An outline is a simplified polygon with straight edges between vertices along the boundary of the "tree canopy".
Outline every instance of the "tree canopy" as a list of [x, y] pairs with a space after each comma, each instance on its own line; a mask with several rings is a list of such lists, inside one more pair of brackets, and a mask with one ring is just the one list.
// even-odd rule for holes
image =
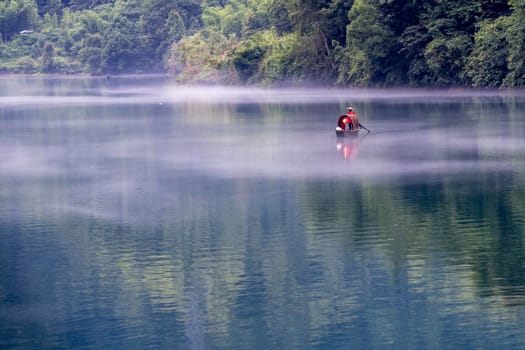
[[5, 0], [0, 3], [0, 72], [46, 72], [106, 74], [117, 73], [168, 72], [181, 82], [198, 82], [230, 84], [302, 84], [317, 83], [346, 86], [441, 86], [520, 87], [525, 86], [525, 0], [263, 0]]

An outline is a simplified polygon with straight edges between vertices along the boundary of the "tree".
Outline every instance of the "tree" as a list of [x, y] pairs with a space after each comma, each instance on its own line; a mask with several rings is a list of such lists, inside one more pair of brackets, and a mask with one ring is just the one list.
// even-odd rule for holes
[[404, 30], [399, 39], [400, 47], [399, 53], [405, 66], [406, 76], [405, 81], [411, 86], [422, 86], [431, 84], [430, 74], [430, 70], [425, 57], [425, 48], [432, 39], [426, 28], [422, 25], [413, 25], [404, 29]]
[[102, 58], [103, 38], [101, 34], [95, 33], [97, 34], [89, 34], [84, 38], [82, 47], [79, 51], [78, 56], [81, 62], [87, 66], [89, 72], [94, 73], [101, 73], [102, 63]]
[[[140, 66], [138, 62], [140, 55], [137, 51], [138, 46], [134, 37], [128, 33], [117, 32], [111, 35], [102, 52], [103, 61], [102, 62], [102, 66], [104, 71], [116, 73], [128, 72]], [[119, 23], [123, 23], [125, 21], [119, 21]]]
[[[255, 34], [250, 30], [255, 28], [249, 26], [251, 25], [255, 26], [260, 25], [260, 22], [264, 22], [264, 19], [258, 18], [257, 15], [260, 11], [257, 11], [258, 4], [251, 0], [230, 0], [223, 6], [203, 7], [202, 19], [207, 31], [216, 31], [221, 33], [226, 36], [234, 35], [238, 38], [245, 38]], [[260, 4], [264, 4], [263, 0]], [[256, 28], [260, 29], [264, 28]]]
[[[469, 77], [465, 70], [466, 59], [472, 51], [477, 20], [482, 14], [481, 1], [471, 0], [459, 0], [454, 2], [445, 0], [426, 0], [423, 4], [421, 13], [419, 17], [422, 26], [419, 39], [424, 39], [418, 43], [427, 43], [419, 54], [413, 56], [417, 60], [410, 67], [409, 80], [417, 78], [425, 85], [436, 86], [465, 85], [469, 83]], [[405, 40], [404, 44], [410, 42]]]
[[142, 6], [140, 10], [141, 14], [139, 22], [141, 35], [143, 38], [144, 49], [150, 53], [151, 58], [155, 61], [159, 63], [171, 43], [181, 38], [185, 33], [184, 23], [176, 7], [177, 2], [162, 0], [147, 0], [142, 2]]
[[39, 20], [36, 3], [32, 0], [5, 0], [0, 3], [0, 31], [3, 42], [11, 40], [13, 36], [23, 30], [36, 29], [39, 25]]
[[521, 87], [525, 86], [525, 63], [523, 59], [525, 56], [525, 0], [509, 0], [513, 12], [509, 19], [509, 25], [506, 34], [506, 39], [509, 44], [508, 69], [509, 71], [502, 84], [507, 87]]
[[426, 62], [428, 66], [430, 75], [430, 81], [431, 85], [438, 86], [463, 85], [467, 82], [467, 76], [465, 70], [466, 57], [468, 57], [471, 49], [472, 43], [470, 39], [467, 35], [458, 35], [450, 38], [443, 37], [434, 39], [426, 46], [425, 55]]
[[289, 17], [288, 10], [286, 6], [286, 0], [274, 0], [269, 3], [268, 9], [269, 21], [269, 25], [276, 30], [279, 35], [282, 35], [293, 32], [293, 24], [290, 22]]
[[62, 9], [62, 1], [60, 0], [36, 0], [36, 1], [38, 8], [38, 12], [40, 16], [44, 16], [46, 14], [52, 15], [55, 14], [60, 14]]
[[107, 4], [111, 4], [111, 5], [115, 3], [115, 0], [62, 0], [65, 6], [75, 11], [79, 11], [89, 9], [93, 9], [98, 6], [100, 5]]
[[334, 1], [318, 0], [287, 0], [286, 4], [289, 17], [299, 35], [300, 44], [305, 45], [298, 48], [302, 54], [308, 55], [297, 57], [306, 64], [306, 73], [313, 72], [312, 79], [319, 80], [332, 79], [337, 76], [337, 66], [335, 54], [335, 49], [346, 41], [347, 27], [349, 20], [346, 15], [354, 3], [352, 0], [338, 0]]
[[245, 83], [253, 76], [257, 73], [261, 61], [264, 56], [264, 52], [262, 48], [258, 46], [253, 47], [249, 47], [239, 51], [235, 52], [235, 56], [233, 59], [233, 64], [238, 74], [241, 81]]
[[379, 0], [356, 0], [348, 15], [350, 22], [347, 28], [347, 43], [346, 47], [342, 52], [342, 57], [339, 57], [339, 75], [338, 82], [347, 85], [362, 85], [366, 86], [379, 84], [387, 80], [387, 68], [394, 57], [396, 42], [392, 32], [381, 19], [381, 13], [379, 7]]
[[220, 33], [215, 32], [213, 33], [200, 32], [191, 36], [186, 37], [175, 43], [171, 46], [167, 65], [170, 73], [174, 75], [179, 82], [194, 82], [217, 83], [237, 82], [234, 71], [230, 65], [229, 54], [237, 44], [237, 40], [233, 37], [227, 38]]
[[112, 10], [112, 18], [108, 28], [104, 33], [105, 45], [102, 52], [102, 69], [107, 72], [118, 73], [127, 71], [131, 72], [148, 68], [148, 64], [145, 59], [151, 53], [145, 50], [146, 45], [146, 41], [140, 30], [141, 4], [140, 0], [133, 0], [127, 1], [121, 0], [117, 0]]
[[509, 54], [509, 46], [506, 37], [506, 32], [509, 26], [507, 17], [503, 17], [493, 21], [487, 21], [483, 22], [475, 36], [475, 43], [473, 51], [467, 60], [467, 74], [472, 80], [473, 85], [479, 87], [499, 87], [508, 73], [508, 68], [507, 61]]
[[46, 73], [50, 73], [55, 71], [54, 60], [54, 48], [52, 44], [53, 43], [47, 42], [44, 45], [41, 60], [41, 68], [42, 72]]
[[252, 81], [255, 79], [260, 79], [260, 75], [263, 62], [267, 54], [275, 43], [273, 33], [268, 31], [262, 31], [250, 37], [251, 38], [242, 42], [231, 51], [231, 61], [238, 75], [240, 82], [245, 83]]
[[476, 29], [477, 20], [482, 14], [481, 0], [458, 0], [454, 1], [444, 0], [428, 0], [424, 2], [423, 12], [421, 16], [421, 21], [433, 37], [445, 37], [454, 36], [458, 33], [473, 35]]

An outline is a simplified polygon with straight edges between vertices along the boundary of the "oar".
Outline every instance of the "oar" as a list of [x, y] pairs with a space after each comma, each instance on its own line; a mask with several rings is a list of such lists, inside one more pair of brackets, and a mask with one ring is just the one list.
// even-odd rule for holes
[[371, 131], [362, 125], [360, 123], [359, 126], [360, 127], [366, 130], [370, 133]]

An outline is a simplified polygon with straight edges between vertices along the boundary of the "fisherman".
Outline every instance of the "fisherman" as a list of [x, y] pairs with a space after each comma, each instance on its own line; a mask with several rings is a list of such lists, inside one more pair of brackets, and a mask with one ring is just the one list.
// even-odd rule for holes
[[347, 114], [349, 121], [348, 130], [351, 130], [359, 128], [363, 128], [364, 127], [360, 124], [359, 119], [357, 115], [351, 106], [350, 105], [347, 109]]
[[350, 105], [347, 109], [347, 113], [340, 116], [338, 120], [336, 129], [336, 133], [340, 136], [344, 135], [343, 131], [349, 131], [357, 133], [358, 129], [362, 128], [370, 132], [370, 131], [361, 124], [360, 125], [359, 119], [357, 115], [353, 109]]

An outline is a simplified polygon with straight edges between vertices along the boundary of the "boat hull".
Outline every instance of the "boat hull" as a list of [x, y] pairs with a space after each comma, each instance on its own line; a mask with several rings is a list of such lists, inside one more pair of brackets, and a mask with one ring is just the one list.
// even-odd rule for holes
[[337, 137], [354, 137], [358, 135], [359, 131], [358, 129], [354, 130], [340, 130], [336, 129], [335, 132]]

